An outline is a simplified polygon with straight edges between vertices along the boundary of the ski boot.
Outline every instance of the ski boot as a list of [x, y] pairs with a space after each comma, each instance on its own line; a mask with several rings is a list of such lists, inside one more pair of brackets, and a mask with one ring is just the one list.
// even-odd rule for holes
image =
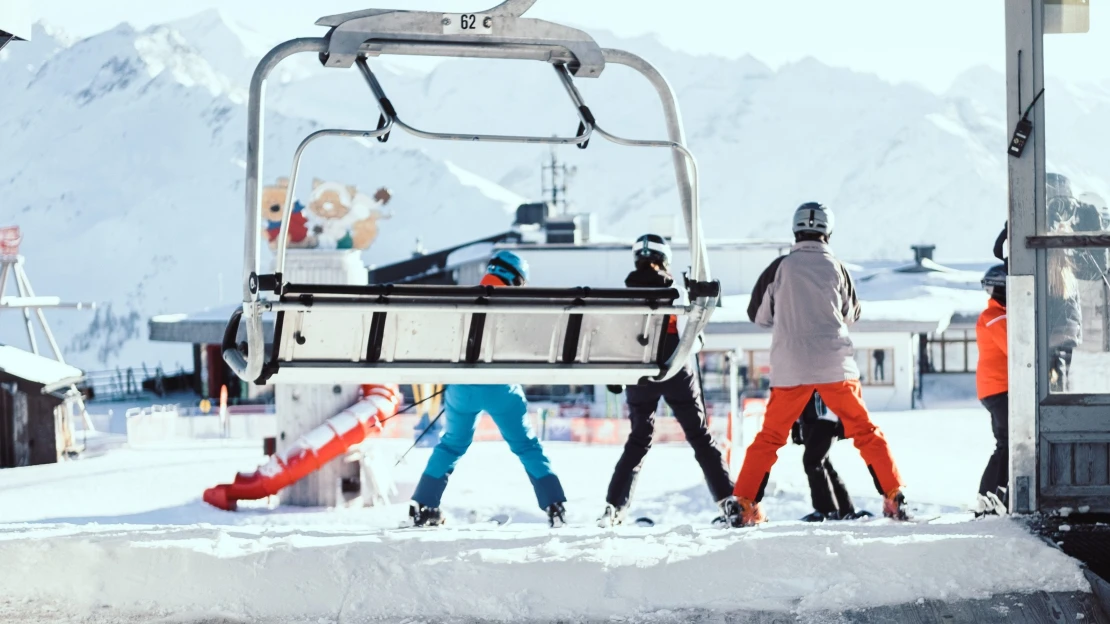
[[550, 528], [561, 528], [566, 524], [565, 515], [566, 512], [564, 504], [560, 502], [557, 502], [550, 505], [546, 510], [548, 517]]
[[611, 504], [607, 504], [602, 516], [598, 519], [597, 524], [599, 528], [611, 528], [623, 524], [625, 517], [625, 510], [618, 508]]
[[416, 502], [412, 501], [409, 508], [409, 517], [413, 527], [432, 527], [439, 526], [445, 523], [445, 518], [442, 514], [440, 508], [435, 508], [427, 507]]
[[883, 506], [883, 516], [889, 518], [901, 521], [906, 521], [910, 519], [904, 494], [900, 490], [896, 490], [884, 497]]
[[864, 510], [856, 510], [843, 515], [840, 519], [847, 520], [857, 520], [868, 519], [874, 517], [874, 514], [868, 511]]
[[825, 514], [819, 511], [815, 511], [801, 518], [801, 521], [809, 523], [819, 523], [824, 522], [827, 520], [835, 520], [839, 519], [839, 515], [835, 514]]
[[767, 518], [759, 504], [743, 498], [730, 497], [720, 502], [722, 517], [728, 527], [736, 528], [751, 527], [761, 523], [767, 522]]
[[988, 492], [986, 495], [980, 494], [977, 498], [977, 508], [974, 514], [976, 518], [981, 518], [987, 516], [1002, 516], [1007, 514], [1008, 510], [1006, 505], [994, 492]]
[[712, 521], [712, 526], [716, 528], [732, 528], [739, 527], [738, 520], [741, 514], [736, 498], [733, 495], [718, 502], [720, 511], [720, 515]]

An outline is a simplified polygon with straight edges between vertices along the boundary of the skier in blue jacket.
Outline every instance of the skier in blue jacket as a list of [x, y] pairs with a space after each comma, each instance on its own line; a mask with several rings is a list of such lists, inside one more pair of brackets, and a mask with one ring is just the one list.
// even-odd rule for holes
[[[409, 515], [414, 526], [436, 526], [445, 522], [439, 506], [450, 475], [473, 441], [479, 415], [483, 411], [489, 414], [512, 451], [521, 461], [535, 490], [539, 506], [547, 513], [551, 527], [561, 527], [565, 522], [565, 493], [527, 419], [528, 404], [520, 385], [453, 385], [447, 386], [444, 397], [446, 430], [433, 452], [413, 494]], [[493, 286], [522, 286], [528, 281], [528, 263], [514, 253], [502, 250], [490, 260], [482, 285]]]

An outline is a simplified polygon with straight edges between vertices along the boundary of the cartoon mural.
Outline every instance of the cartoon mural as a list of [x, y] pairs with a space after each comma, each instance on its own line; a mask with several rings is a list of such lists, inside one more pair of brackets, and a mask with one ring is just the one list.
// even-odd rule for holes
[[[391, 214], [382, 209], [393, 197], [387, 188], [381, 188], [372, 196], [360, 193], [356, 187], [335, 182], [326, 182], [318, 179], [313, 182], [312, 195], [307, 207], [297, 200], [294, 204], [294, 212], [290, 220], [289, 243], [291, 248], [344, 249], [367, 250], [379, 236], [378, 221], [391, 218]], [[281, 177], [274, 186], [266, 187], [263, 192], [264, 213], [267, 220], [265, 234], [272, 249], [276, 249], [281, 220], [288, 191], [288, 179]]]
[[[264, 225], [264, 232], [271, 250], [276, 250], [284, 208], [287, 200], [289, 182], [288, 178], [278, 178], [276, 185], [264, 187], [262, 194], [263, 216], [266, 221]], [[309, 235], [307, 220], [304, 214], [304, 205], [299, 201], [294, 201], [293, 213], [290, 219], [288, 236], [290, 248], [313, 248], [317, 246], [316, 238]]]

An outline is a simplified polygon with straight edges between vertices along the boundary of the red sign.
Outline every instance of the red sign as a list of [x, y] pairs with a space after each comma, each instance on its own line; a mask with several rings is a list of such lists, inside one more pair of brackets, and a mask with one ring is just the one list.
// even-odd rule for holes
[[18, 255], [21, 241], [21, 234], [19, 226], [10, 226], [6, 227], [0, 227], [0, 256], [14, 256]]

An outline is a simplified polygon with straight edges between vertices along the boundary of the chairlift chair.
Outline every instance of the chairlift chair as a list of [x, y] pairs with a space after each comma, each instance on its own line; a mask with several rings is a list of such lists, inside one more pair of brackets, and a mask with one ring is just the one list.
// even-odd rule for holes
[[[485, 12], [461, 14], [375, 9], [321, 18], [316, 24], [332, 28], [325, 37], [296, 39], [277, 46], [262, 59], [252, 79], [249, 98], [244, 299], [227, 326], [222, 347], [224, 359], [242, 380], [257, 383], [520, 383], [543, 384], [627, 384], [670, 378], [686, 363], [720, 298], [720, 284], [711, 280], [699, 215], [697, 162], [686, 146], [677, 100], [669, 84], [651, 64], [628, 52], [602, 48], [584, 32], [554, 23], [522, 16], [537, 0], [509, 0]], [[310, 285], [287, 283], [284, 278], [290, 220], [302, 155], [309, 145], [322, 137], [374, 138], [384, 143], [395, 129], [429, 140], [571, 145], [584, 149], [595, 136], [623, 146], [670, 149], [692, 254], [691, 270], [678, 288], [617, 289], [391, 285]], [[551, 65], [581, 120], [574, 135], [555, 137], [441, 133], [421, 130], [404, 121], [370, 67], [370, 60], [384, 54], [540, 61]], [[325, 129], [308, 135], [295, 151], [273, 274], [260, 274], [259, 228], [261, 211], [263, 93], [267, 76], [283, 60], [297, 53], [316, 52], [325, 67], [358, 69], [381, 111], [378, 126], [371, 130]], [[609, 64], [625, 65], [643, 74], [656, 89], [662, 101], [668, 133], [667, 140], [626, 139], [604, 130], [576, 87], [574, 78], [598, 78]], [[676, 350], [669, 357], [661, 347], [670, 315], [687, 319]], [[271, 355], [266, 357], [262, 313], [276, 313]], [[245, 325], [246, 342], [238, 342], [240, 326]]]

